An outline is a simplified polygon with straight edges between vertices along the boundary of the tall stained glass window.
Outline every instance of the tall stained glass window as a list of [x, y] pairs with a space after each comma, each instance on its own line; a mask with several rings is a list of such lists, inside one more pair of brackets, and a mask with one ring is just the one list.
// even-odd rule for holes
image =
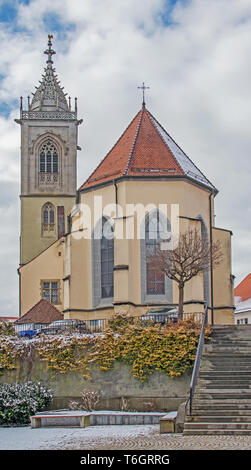
[[113, 297], [114, 283], [113, 277], [114, 257], [114, 237], [113, 228], [110, 222], [105, 218], [103, 218], [102, 223], [101, 253], [101, 298], [108, 298]]

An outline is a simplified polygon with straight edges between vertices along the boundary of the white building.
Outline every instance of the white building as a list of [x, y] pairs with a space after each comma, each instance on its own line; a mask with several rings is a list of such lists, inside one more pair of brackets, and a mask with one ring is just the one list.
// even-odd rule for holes
[[236, 310], [235, 311], [235, 324], [251, 324], [251, 273], [249, 273], [239, 284], [234, 290], [234, 297]]

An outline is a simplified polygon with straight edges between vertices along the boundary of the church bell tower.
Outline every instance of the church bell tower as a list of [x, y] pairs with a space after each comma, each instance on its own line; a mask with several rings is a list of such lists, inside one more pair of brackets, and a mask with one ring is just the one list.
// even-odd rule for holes
[[68, 231], [68, 217], [75, 203], [77, 180], [78, 125], [83, 121], [77, 119], [77, 101], [76, 97], [73, 110], [71, 106], [71, 97], [67, 99], [55, 72], [52, 58], [55, 53], [52, 47], [52, 35], [48, 35], [48, 47], [44, 52], [47, 56], [46, 66], [40, 82], [31, 100], [28, 96], [28, 102], [27, 111], [23, 107], [23, 99], [20, 97], [20, 118], [15, 121], [21, 125], [21, 223], [20, 246], [20, 266], [26, 264]]

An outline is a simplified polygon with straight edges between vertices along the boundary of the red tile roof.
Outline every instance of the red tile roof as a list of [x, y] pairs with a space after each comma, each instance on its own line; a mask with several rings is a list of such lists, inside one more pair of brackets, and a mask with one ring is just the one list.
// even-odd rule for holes
[[251, 273], [249, 273], [238, 285], [234, 290], [234, 296], [239, 297], [241, 297], [242, 301], [244, 301], [250, 298], [251, 298]]
[[108, 182], [123, 176], [186, 176], [216, 191], [214, 187], [193, 163], [146, 108], [144, 105], [131, 122], [114, 146], [86, 181], [79, 189], [87, 189], [102, 183]]
[[63, 319], [63, 316], [59, 310], [55, 306], [45, 299], [41, 299], [38, 303], [34, 305], [31, 309], [16, 321], [15, 324], [34, 323], [48, 324], [54, 321]]

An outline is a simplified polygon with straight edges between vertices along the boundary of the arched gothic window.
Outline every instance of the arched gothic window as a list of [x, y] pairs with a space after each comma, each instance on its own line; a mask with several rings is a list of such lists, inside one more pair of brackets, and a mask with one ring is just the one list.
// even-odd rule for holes
[[50, 173], [57, 174], [59, 170], [59, 164], [58, 151], [56, 147], [53, 142], [49, 139], [43, 144], [43, 145], [41, 149], [40, 150], [40, 173]]
[[42, 231], [45, 232], [50, 232], [55, 230], [55, 209], [52, 203], [47, 203], [43, 206], [42, 211]]
[[114, 240], [113, 227], [107, 219], [103, 217], [102, 222], [102, 227], [101, 250], [101, 298], [109, 298], [113, 297], [114, 284], [113, 279], [114, 255]]
[[147, 214], [141, 226], [141, 299], [142, 303], [156, 302], [159, 303], [168, 304], [173, 302], [172, 281], [165, 275], [156, 271], [151, 263], [150, 256], [156, 253], [157, 249], [160, 245], [161, 241], [169, 240], [171, 235], [171, 225], [167, 215], [156, 209]]
[[145, 233], [146, 255], [146, 285], [147, 295], [159, 295], [165, 293], [165, 278], [164, 273], [159, 273], [153, 268], [149, 258], [152, 255], [156, 254], [156, 251], [160, 244], [161, 239], [163, 239], [161, 232], [164, 232], [159, 216], [159, 212], [156, 212], [156, 214], [148, 219], [146, 224]]
[[112, 305], [114, 293], [114, 275], [113, 271], [114, 265], [114, 235], [112, 221], [103, 216], [95, 226], [92, 235], [92, 297], [93, 307]]

